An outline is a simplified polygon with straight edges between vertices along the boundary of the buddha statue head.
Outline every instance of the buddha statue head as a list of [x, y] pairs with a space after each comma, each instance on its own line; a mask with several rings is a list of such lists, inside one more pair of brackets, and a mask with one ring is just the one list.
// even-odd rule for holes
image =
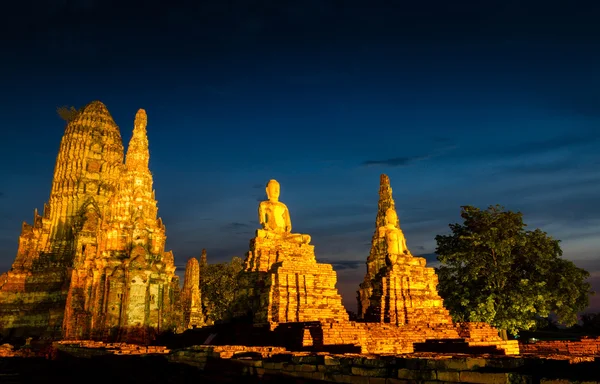
[[272, 179], [267, 183], [266, 188], [266, 194], [269, 201], [274, 202], [278, 202], [279, 197], [280, 193], [280, 185], [276, 180]]
[[398, 217], [396, 212], [394, 208], [390, 208], [386, 210], [385, 219], [386, 226], [387, 225], [392, 225], [395, 227], [398, 222]]

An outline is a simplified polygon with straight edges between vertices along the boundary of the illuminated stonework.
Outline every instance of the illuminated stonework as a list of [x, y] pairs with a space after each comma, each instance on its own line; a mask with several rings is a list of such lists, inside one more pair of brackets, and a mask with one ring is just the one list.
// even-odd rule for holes
[[146, 337], [148, 333], [174, 328], [180, 321], [177, 305], [179, 297], [179, 287], [172, 252], [165, 252], [165, 227], [157, 215], [157, 206], [152, 187], [152, 176], [148, 168], [149, 155], [146, 131], [147, 119], [145, 110], [138, 111], [125, 162], [121, 137], [118, 128], [103, 103], [96, 101], [87, 105], [66, 127], [57, 159], [50, 198], [41, 216], [35, 212], [33, 226], [23, 224], [17, 256], [10, 271], [0, 276], [0, 325], [3, 333], [24, 333], [54, 337], [85, 338]]
[[184, 284], [181, 296], [182, 309], [183, 315], [183, 329], [187, 329], [199, 327], [205, 325], [202, 307], [200, 285], [200, 265], [198, 261], [195, 257], [191, 257], [186, 264]]
[[442, 299], [437, 292], [438, 279], [433, 268], [426, 267], [426, 260], [421, 257], [416, 257], [411, 254], [407, 247], [404, 235], [400, 227], [388, 175], [381, 175], [380, 179], [379, 206], [370, 254], [367, 260], [367, 272], [358, 292], [358, 301], [359, 317], [365, 320], [401, 325], [406, 324], [448, 324], [452, 322], [448, 311], [444, 308]]
[[268, 200], [261, 202], [259, 206], [259, 219], [262, 229], [257, 229], [255, 238], [250, 241], [250, 250], [247, 254], [242, 275], [243, 287], [240, 293], [241, 301], [252, 303], [253, 322], [262, 324], [271, 323], [348, 320], [348, 315], [341, 301], [341, 297], [335, 287], [337, 280], [336, 273], [330, 264], [316, 263], [314, 245], [309, 244], [311, 239], [309, 235], [292, 233], [291, 219], [287, 206], [279, 200], [280, 185], [276, 180], [270, 180], [266, 188]]

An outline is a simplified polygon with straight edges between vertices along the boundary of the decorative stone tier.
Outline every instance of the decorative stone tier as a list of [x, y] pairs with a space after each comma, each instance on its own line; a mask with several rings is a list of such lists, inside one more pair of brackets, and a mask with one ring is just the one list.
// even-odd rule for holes
[[314, 245], [304, 244], [288, 241], [284, 238], [267, 238], [258, 236], [250, 240], [250, 249], [244, 262], [244, 270], [248, 272], [267, 272], [271, 271], [274, 265], [284, 261], [297, 262], [301, 265], [311, 265], [316, 264]]
[[244, 301], [248, 300], [253, 303], [252, 313], [254, 323], [258, 324], [291, 322], [348, 320], [348, 314], [342, 303], [342, 299], [335, 287], [337, 281], [336, 274], [331, 265], [316, 262], [313, 245], [296, 243], [280, 239], [270, 239], [258, 237], [251, 240], [250, 245], [241, 279], [243, 288], [240, 290], [238, 300]]
[[399, 255], [397, 260], [397, 264], [383, 269], [372, 281], [372, 293], [370, 299], [370, 305], [364, 317], [366, 321], [374, 321], [399, 325], [404, 324], [449, 324], [453, 321], [448, 311], [444, 308], [442, 299], [437, 293], [436, 287], [438, 283], [434, 268], [426, 267], [426, 259], [409, 255]]

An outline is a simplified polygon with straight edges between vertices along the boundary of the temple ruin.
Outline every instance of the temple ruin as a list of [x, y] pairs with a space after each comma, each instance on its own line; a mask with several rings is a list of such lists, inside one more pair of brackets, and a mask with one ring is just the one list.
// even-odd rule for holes
[[258, 212], [259, 219], [262, 229], [256, 230], [256, 235], [250, 242], [250, 249], [247, 253], [241, 278], [244, 282], [245, 288], [239, 293], [241, 297], [247, 297], [247, 302], [254, 306], [251, 308], [254, 324], [273, 324], [295, 322], [348, 320], [348, 314], [342, 303], [342, 299], [335, 287], [337, 280], [336, 273], [330, 264], [317, 263], [310, 235], [292, 233], [290, 213], [286, 205], [279, 201], [280, 185], [276, 180], [270, 180], [265, 188], [268, 200], [260, 202]]
[[409, 324], [448, 324], [452, 322], [449, 312], [444, 308], [442, 300], [437, 291], [438, 279], [433, 268], [426, 267], [426, 259], [412, 255], [407, 246], [405, 237], [400, 227], [388, 175], [380, 175], [379, 200], [375, 231], [372, 240], [371, 250], [367, 262], [367, 272], [358, 292], [358, 317], [369, 322], [391, 323], [396, 325]]
[[0, 333], [15, 336], [23, 334], [54, 338], [89, 339], [145, 339], [154, 333], [176, 328], [181, 322], [179, 304], [179, 281], [175, 273], [173, 254], [165, 251], [165, 226], [157, 215], [157, 204], [150, 171], [146, 112], [141, 109], [136, 114], [133, 133], [124, 161], [124, 151], [119, 129], [104, 104], [96, 100], [86, 106], [67, 124], [57, 157], [50, 198], [41, 216], [35, 210], [33, 225], [23, 224], [17, 255], [11, 269], [0, 277]]

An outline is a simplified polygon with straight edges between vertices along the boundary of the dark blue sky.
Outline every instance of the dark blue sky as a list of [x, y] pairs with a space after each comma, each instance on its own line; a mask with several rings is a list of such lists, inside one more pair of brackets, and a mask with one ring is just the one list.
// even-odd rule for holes
[[0, 112], [3, 137], [0, 146], [0, 271], [8, 269], [15, 255], [22, 220], [31, 221], [33, 209], [47, 201], [56, 157], [64, 126], [54, 110], [61, 105], [81, 106], [95, 99], [105, 103], [119, 126], [126, 145], [130, 137], [137, 108], [147, 109], [151, 162], [160, 213], [167, 227], [168, 243], [180, 265], [206, 247], [211, 263], [244, 255], [257, 224], [257, 204], [270, 177], [282, 183], [282, 200], [291, 209], [294, 231], [312, 234], [318, 259], [332, 262], [339, 275], [339, 285], [348, 308], [355, 308], [355, 291], [363, 276], [376, 214], [379, 173], [389, 174], [403, 230], [413, 254], [431, 254], [435, 248], [434, 235], [448, 232], [448, 224], [459, 220], [460, 206], [500, 204], [511, 210], [522, 210], [530, 227], [539, 227], [563, 241], [565, 256], [591, 272], [594, 285], [600, 291], [600, 28], [600, 5], [590, 1], [431, 1], [411, 2], [368, 0], [234, 1], [25, 1], [5, 9], [0, 27]]

